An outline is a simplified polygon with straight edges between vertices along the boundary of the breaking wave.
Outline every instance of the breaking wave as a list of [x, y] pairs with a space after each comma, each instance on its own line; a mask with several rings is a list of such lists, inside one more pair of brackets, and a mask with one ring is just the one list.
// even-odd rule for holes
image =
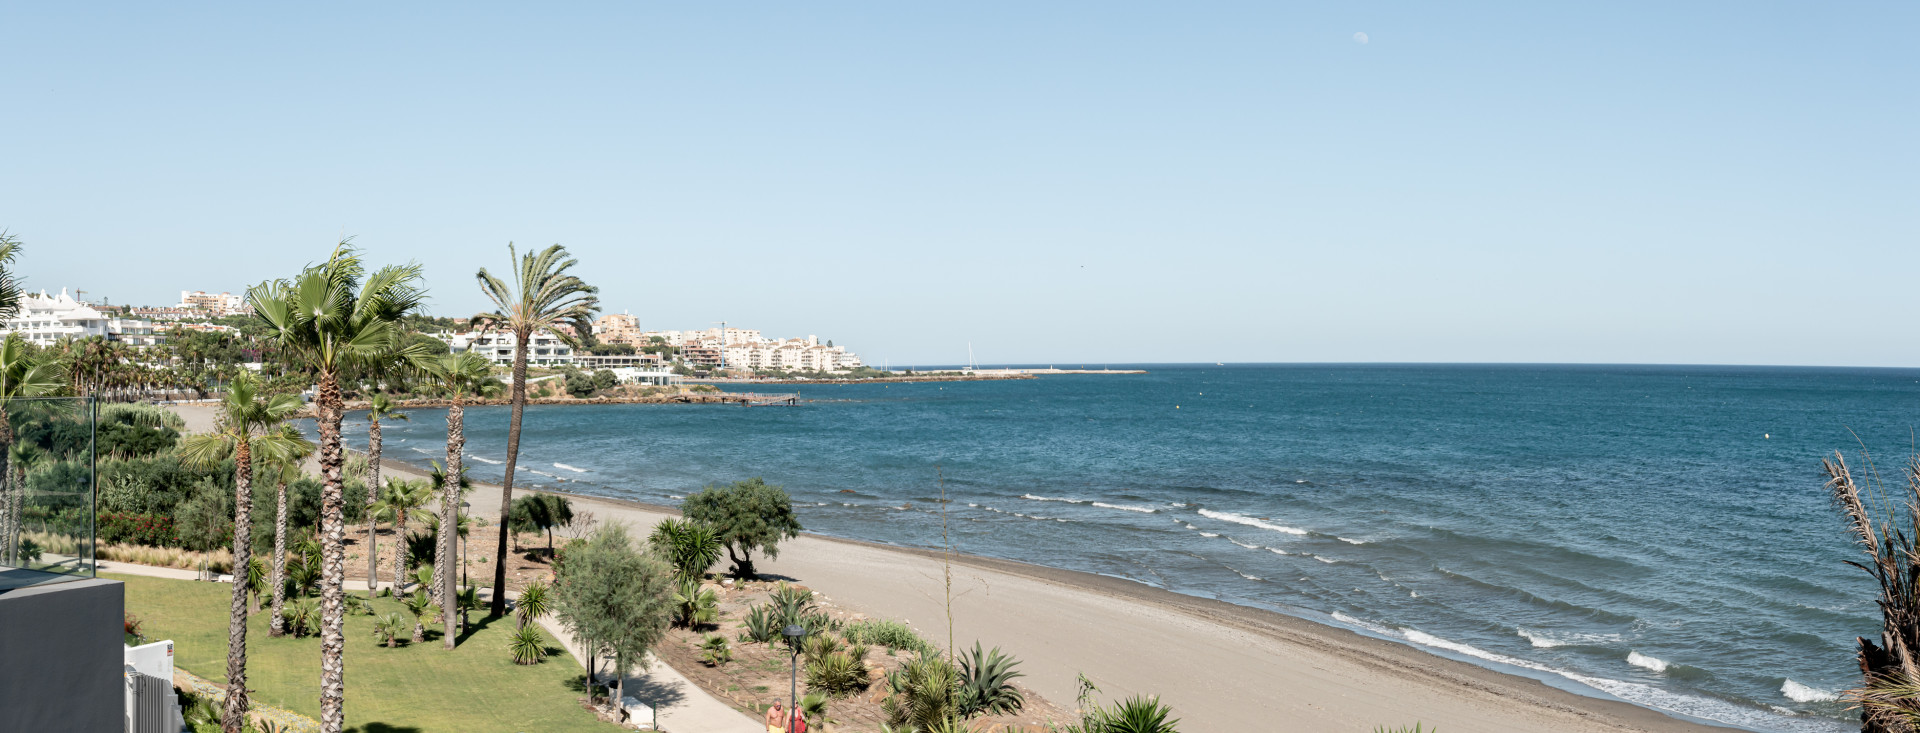
[[1222, 521], [1256, 527], [1272, 531], [1301, 536], [1309, 534], [1306, 530], [1275, 524], [1248, 516], [1226, 512], [1221, 512], [1202, 508], [1198, 513], [1203, 516]]

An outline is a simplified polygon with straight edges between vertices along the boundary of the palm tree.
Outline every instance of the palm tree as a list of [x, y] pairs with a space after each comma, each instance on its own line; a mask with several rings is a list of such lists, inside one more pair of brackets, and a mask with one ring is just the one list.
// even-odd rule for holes
[[214, 466], [231, 457], [235, 462], [235, 523], [233, 566], [236, 577], [231, 600], [227, 666], [228, 690], [222, 726], [225, 733], [241, 733], [248, 709], [246, 683], [247, 583], [241, 581], [250, 566], [250, 551], [252, 459], [256, 451], [268, 456], [290, 453], [293, 447], [281, 445], [284, 438], [269, 429], [291, 417], [302, 405], [293, 395], [262, 396], [259, 381], [250, 372], [242, 371], [233, 381], [218, 406], [219, 424], [213, 432], [190, 436], [182, 442], [179, 452], [185, 464], [202, 468]]
[[315, 445], [304, 438], [298, 429], [288, 424], [281, 424], [276, 434], [280, 440], [273, 447], [285, 446], [285, 451], [272, 455], [262, 455], [263, 475], [271, 479], [276, 486], [276, 517], [272, 569], [269, 581], [272, 594], [272, 612], [268, 634], [273, 637], [283, 636], [286, 632], [284, 620], [288, 510], [287, 485], [301, 476], [304, 462], [314, 451]]
[[344, 493], [341, 427], [345, 408], [340, 376], [357, 365], [373, 362], [403, 350], [399, 320], [417, 308], [425, 295], [419, 285], [420, 265], [387, 266], [368, 274], [357, 253], [342, 240], [326, 262], [309, 266], [293, 279], [264, 282], [249, 289], [248, 300], [258, 318], [268, 326], [285, 362], [305, 367], [317, 377], [314, 405], [319, 439], [318, 458], [322, 476], [320, 535], [322, 543], [320, 724], [323, 733], [341, 733], [344, 726]]
[[[485, 396], [488, 392], [498, 393], [498, 384], [491, 376], [491, 364], [476, 351], [470, 350], [457, 353], [416, 358], [413, 363], [416, 369], [428, 376], [436, 390], [451, 399], [447, 414], [446, 473], [465, 479], [462, 462], [464, 448], [463, 403], [468, 396]], [[456, 538], [451, 532], [441, 532], [436, 543], [434, 565], [438, 583], [433, 595], [436, 602], [446, 609], [456, 592], [455, 576], [451, 566], [457, 553]], [[455, 482], [441, 480], [438, 485], [441, 490], [440, 526], [453, 526], [458, 515], [461, 489]], [[444, 648], [450, 650], [455, 647], [454, 619], [452, 614], [444, 614]]]
[[410, 518], [430, 516], [424, 508], [430, 501], [433, 494], [429, 487], [421, 482], [389, 477], [385, 491], [369, 518], [369, 522], [381, 517], [390, 517], [394, 529], [396, 546], [393, 573], [396, 594], [406, 578], [405, 569], [408, 552], [406, 538]]
[[[597, 288], [566, 272], [578, 263], [557, 243], [539, 252], [520, 256], [509, 242], [509, 251], [515, 283], [511, 286], [482, 267], [476, 276], [481, 289], [495, 305], [496, 311], [474, 315], [472, 323], [484, 330], [510, 331], [516, 338], [512, 373], [511, 412], [500, 515], [503, 519], [510, 516], [513, 485], [526, 393], [528, 350], [532, 336], [537, 332], [550, 332], [570, 347], [579, 347], [575, 334], [590, 333], [592, 316], [598, 309]], [[509, 547], [507, 533], [501, 532], [497, 545], [493, 594], [489, 615], [500, 616], [506, 614], [505, 572]], [[556, 327], [563, 325], [571, 326], [571, 332]]]
[[380, 480], [382, 444], [381, 423], [382, 419], [404, 421], [409, 420], [409, 416], [396, 410], [396, 406], [386, 394], [376, 393], [370, 397], [368, 411], [368, 465], [366, 511], [368, 526], [368, 599], [372, 599], [377, 588], [377, 523], [374, 519], [374, 508], [378, 500]]
[[[5, 511], [0, 517], [0, 557], [16, 563], [24, 496], [24, 482], [8, 480], [13, 476], [7, 463], [15, 437], [11, 419], [14, 400], [54, 394], [65, 384], [61, 365], [49, 354], [35, 351], [14, 332], [0, 342], [0, 501]], [[5, 235], [0, 232], [0, 265], [10, 263], [13, 245], [4, 243]], [[0, 299], [4, 299], [6, 288], [11, 287], [8, 273], [0, 269]], [[0, 313], [7, 305], [0, 301]], [[17, 311], [17, 302], [12, 307]]]

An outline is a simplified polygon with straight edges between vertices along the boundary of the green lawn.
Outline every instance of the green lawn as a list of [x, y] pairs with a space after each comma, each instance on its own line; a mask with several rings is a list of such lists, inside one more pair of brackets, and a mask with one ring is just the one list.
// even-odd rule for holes
[[[372, 616], [350, 615], [346, 623], [346, 713], [350, 732], [375, 733], [586, 731], [609, 733], [617, 727], [601, 722], [578, 704], [583, 668], [564, 652], [534, 666], [514, 666], [505, 645], [513, 621], [505, 618], [477, 628], [452, 652], [445, 651], [430, 632], [427, 644], [389, 649], [377, 644], [372, 633]], [[231, 585], [102, 573], [126, 584], [126, 609], [143, 620], [143, 633], [149, 640], [174, 640], [177, 666], [218, 683], [225, 683], [225, 656]], [[254, 700], [318, 719], [320, 653], [318, 637], [272, 639], [266, 633], [268, 613], [255, 613], [250, 620], [248, 676]], [[398, 603], [381, 598], [375, 606], [379, 613], [397, 612], [406, 615]]]

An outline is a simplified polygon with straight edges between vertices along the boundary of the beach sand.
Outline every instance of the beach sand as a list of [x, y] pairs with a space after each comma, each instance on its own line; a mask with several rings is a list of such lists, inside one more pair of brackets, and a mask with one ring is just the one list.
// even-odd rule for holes
[[[1183, 730], [1345, 733], [1418, 723], [1449, 733], [1647, 731], [1652, 733], [1731, 730], [1685, 721], [1628, 703], [1567, 692], [1539, 682], [1283, 614], [1173, 593], [1132, 581], [963, 554], [953, 559], [953, 637], [959, 647], [998, 646], [1022, 660], [1023, 684], [1068, 707], [1077, 695], [1076, 674], [1085, 673], [1099, 688], [1102, 702], [1154, 694], [1172, 706]], [[805, 534], [782, 545], [778, 559], [755, 559], [761, 573], [802, 583], [826, 596], [827, 602], [869, 615], [906, 621], [935, 643], [948, 644], [943, 568], [938, 553]], [[671, 508], [568, 494], [599, 521], [620, 521], [642, 539], [660, 519], [676, 514]], [[493, 518], [498, 486], [479, 485], [473, 495], [474, 513]], [[190, 429], [210, 427], [210, 408], [182, 405]], [[418, 476], [418, 469], [385, 460], [383, 470]]]

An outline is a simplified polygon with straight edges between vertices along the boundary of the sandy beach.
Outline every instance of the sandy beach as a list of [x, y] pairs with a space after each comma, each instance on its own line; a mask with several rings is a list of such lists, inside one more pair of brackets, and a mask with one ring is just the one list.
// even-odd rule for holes
[[[1002, 560], [959, 555], [953, 566], [953, 637], [959, 646], [998, 646], [1022, 659], [1023, 683], [1051, 700], [1070, 705], [1076, 694], [1076, 675], [1083, 672], [1099, 686], [1102, 701], [1151, 694], [1172, 705], [1185, 731], [1351, 732], [1421, 722], [1431, 729], [1495, 733], [1545, 731], [1721, 731], [1730, 729], [1684, 721], [1629, 703], [1572, 693], [1526, 678], [1430, 654], [1419, 649], [1282, 614], [1169, 592], [1132, 581]], [[802, 583], [824, 594], [829, 602], [866, 614], [905, 620], [935, 643], [947, 644], [942, 564], [939, 553], [805, 534], [782, 545], [779, 558], [755, 560], [761, 573]], [[571, 494], [577, 511], [590, 511], [596, 520], [622, 522], [641, 538], [661, 519], [675, 514], [671, 508]], [[211, 424], [201, 406], [177, 406], [193, 430]], [[493, 495], [484, 484], [474, 491], [476, 514], [492, 515]], [[387, 470], [418, 474], [417, 469], [386, 461]]]

